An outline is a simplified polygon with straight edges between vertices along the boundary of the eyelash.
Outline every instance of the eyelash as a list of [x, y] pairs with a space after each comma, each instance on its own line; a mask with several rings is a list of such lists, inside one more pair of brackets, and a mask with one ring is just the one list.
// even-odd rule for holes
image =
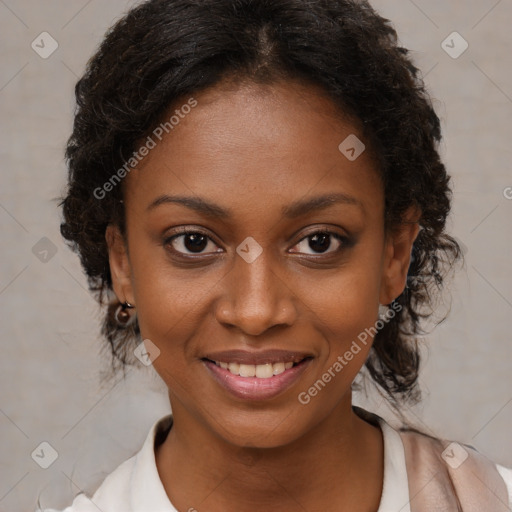
[[[309, 233], [298, 241], [294, 246], [316, 235], [321, 234], [330, 236], [337, 240], [340, 244], [340, 247], [332, 251], [325, 253], [309, 254], [297, 252], [296, 254], [300, 254], [311, 257], [315, 259], [320, 258], [332, 257], [333, 255], [338, 254], [344, 249], [349, 248], [352, 244], [349, 238], [338, 233], [327, 229], [319, 229], [310, 233]], [[176, 233], [164, 240], [164, 246], [170, 246], [172, 252], [178, 255], [178, 257], [191, 260], [201, 258], [207, 255], [215, 254], [222, 251], [216, 251], [208, 253], [183, 253], [172, 248], [172, 242], [178, 238], [190, 235], [200, 235], [205, 237], [210, 241], [215, 242], [208, 234], [198, 229], [181, 228], [178, 233]]]

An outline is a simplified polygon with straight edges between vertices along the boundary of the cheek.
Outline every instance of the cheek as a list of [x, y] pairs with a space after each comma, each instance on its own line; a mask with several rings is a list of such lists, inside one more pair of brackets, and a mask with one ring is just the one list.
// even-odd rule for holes
[[193, 382], [197, 364], [201, 364], [197, 359], [194, 344], [198, 330], [201, 330], [201, 309], [207, 287], [203, 286], [200, 280], [184, 279], [179, 279], [168, 269], [163, 269], [161, 273], [153, 269], [149, 273], [146, 281], [137, 288], [136, 299], [141, 306], [138, 312], [139, 326], [143, 339], [149, 339], [161, 350], [158, 356], [152, 363], [155, 370], [173, 393], [181, 398], [182, 403], [193, 400], [190, 390], [194, 389]]
[[[373, 257], [366, 257], [362, 252], [353, 257], [346, 265], [321, 280], [318, 278], [305, 281], [301, 283], [302, 293], [308, 307], [318, 319], [319, 325], [325, 325], [328, 332], [335, 334], [344, 333], [357, 336], [360, 330], [375, 322], [378, 310], [380, 281], [380, 272], [379, 261]], [[346, 336], [341, 336], [340, 340], [346, 340]]]
[[183, 357], [186, 340], [190, 338], [199, 327], [198, 322], [198, 315], [208, 299], [208, 294], [212, 284], [212, 278], [205, 272], [201, 273], [196, 270], [176, 269], [165, 258], [164, 249], [157, 248], [151, 253], [147, 251], [135, 252], [131, 260], [134, 279], [134, 293], [140, 330], [143, 338], [148, 338], [159, 347], [163, 356], [173, 354], [168, 360], [176, 361], [178, 357]]
[[306, 311], [311, 312], [311, 320], [322, 335], [324, 347], [322, 366], [326, 370], [338, 362], [335, 369], [337, 374], [342, 370], [345, 377], [339, 380], [353, 379], [365, 361], [372, 344], [375, 326], [378, 319], [378, 307], [380, 268], [376, 257], [369, 253], [365, 254], [361, 252], [358, 257], [354, 257], [348, 265], [335, 273], [328, 279], [323, 280], [323, 286], [313, 286], [305, 287], [303, 297], [307, 297], [306, 303], [307, 307]]

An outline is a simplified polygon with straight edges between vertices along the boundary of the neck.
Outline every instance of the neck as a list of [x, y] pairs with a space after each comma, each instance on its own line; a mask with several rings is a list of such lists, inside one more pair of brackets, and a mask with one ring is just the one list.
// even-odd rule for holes
[[284, 446], [273, 448], [245, 448], [228, 443], [196, 421], [186, 422], [188, 416], [178, 407], [173, 408], [173, 426], [166, 439], [156, 450], [157, 467], [163, 484], [171, 502], [179, 510], [207, 510], [211, 512], [230, 510], [264, 510], [268, 511], [327, 510], [362, 512], [376, 511], [379, 505], [383, 478], [383, 442], [380, 428], [369, 424], [357, 416], [352, 409], [349, 395], [326, 419], [300, 438]]

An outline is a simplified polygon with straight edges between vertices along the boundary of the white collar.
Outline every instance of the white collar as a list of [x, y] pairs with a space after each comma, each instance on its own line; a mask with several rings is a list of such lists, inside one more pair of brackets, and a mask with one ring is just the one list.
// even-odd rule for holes
[[156, 438], [158, 433], [161, 435], [168, 430], [172, 421], [172, 414], [168, 414], [155, 422], [152, 427], [140, 451], [135, 456], [133, 471], [131, 475], [130, 482], [131, 511], [136, 512], [178, 512], [170, 502], [159, 476], [156, 464], [154, 447]]
[[383, 490], [379, 507], [378, 512], [410, 512], [408, 480], [405, 459], [405, 450], [399, 433], [395, 430], [383, 419], [378, 416], [378, 422], [383, 434], [384, 446], [384, 473]]

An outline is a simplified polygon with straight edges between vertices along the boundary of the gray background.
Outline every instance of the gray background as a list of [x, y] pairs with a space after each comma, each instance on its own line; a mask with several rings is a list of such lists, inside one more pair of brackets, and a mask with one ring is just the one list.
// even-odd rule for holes
[[[133, 3], [124, 1], [0, 0], [0, 35], [1, 41], [0, 92], [1, 131], [0, 144], [0, 217], [2, 252], [0, 275], [0, 302], [2, 353], [0, 379], [0, 511], [34, 510], [38, 495], [44, 507], [65, 507], [80, 490], [93, 491], [109, 472], [139, 449], [152, 423], [169, 409], [164, 387], [152, 369], [130, 370], [126, 379], [100, 386], [100, 370], [104, 365], [100, 355], [99, 310], [88, 291], [77, 257], [64, 245], [59, 233], [59, 214], [56, 198], [62, 193], [65, 180], [63, 148], [71, 129], [75, 83], [106, 29]], [[372, 4], [395, 24], [402, 44], [411, 49], [423, 73], [442, 121], [445, 137], [441, 152], [454, 181], [455, 197], [450, 229], [466, 248], [467, 265], [451, 284], [445, 307], [451, 307], [450, 317], [430, 334], [422, 379], [424, 402], [407, 413], [426, 430], [473, 445], [499, 463], [512, 467], [510, 432], [512, 413], [510, 319], [512, 315], [512, 279], [510, 269], [512, 213], [512, 185], [510, 138], [512, 132], [511, 1], [375, 0]], [[31, 43], [42, 31], [48, 31], [60, 46], [48, 59], [42, 59], [31, 47]], [[470, 44], [468, 50], [455, 60], [446, 53], [440, 44], [455, 30]], [[58, 459], [47, 469], [41, 469], [30, 455], [45, 440], [58, 451]], [[392, 420], [389, 411], [374, 397], [357, 401]], [[41, 247], [50, 249], [45, 262]], [[457, 41], [447, 43], [459, 49]]]

